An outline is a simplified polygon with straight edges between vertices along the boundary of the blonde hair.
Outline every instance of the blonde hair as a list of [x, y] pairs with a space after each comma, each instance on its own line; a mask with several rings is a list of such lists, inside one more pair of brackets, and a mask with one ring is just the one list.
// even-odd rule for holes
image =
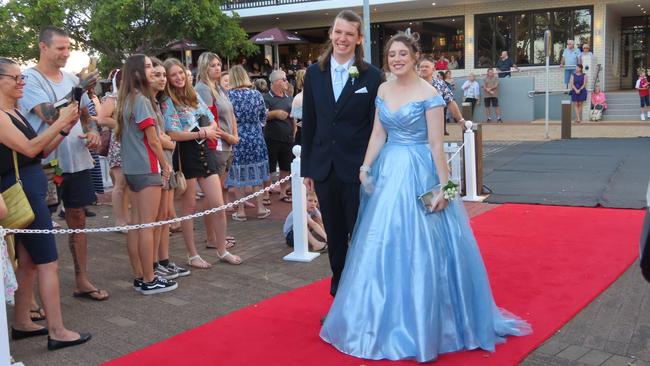
[[244, 87], [249, 88], [253, 86], [248, 75], [244, 68], [240, 65], [234, 65], [229, 71], [229, 85], [231, 89], [241, 88]]
[[[197, 95], [192, 85], [191, 80], [187, 80], [187, 74], [186, 79], [185, 86], [180, 89], [173, 87], [169, 81], [167, 83], [165, 93], [171, 98], [174, 105], [179, 106], [188, 106], [193, 108], [197, 108], [199, 104]], [[164, 61], [163, 66], [165, 67], [168, 79], [171, 75], [170, 69], [176, 65], [182, 69], [185, 74], [188, 70], [178, 59], [170, 58]]]
[[303, 69], [296, 71], [295, 80], [295, 87], [298, 91], [302, 91], [302, 90], [304, 86], [304, 79], [306, 72], [307, 71]]
[[201, 81], [208, 86], [213, 98], [217, 99], [219, 93], [214, 81], [210, 79], [208, 74], [210, 65], [215, 59], [222, 63], [220, 57], [214, 53], [210, 52], [204, 52], [199, 56], [198, 61], [198, 74], [197, 81]]

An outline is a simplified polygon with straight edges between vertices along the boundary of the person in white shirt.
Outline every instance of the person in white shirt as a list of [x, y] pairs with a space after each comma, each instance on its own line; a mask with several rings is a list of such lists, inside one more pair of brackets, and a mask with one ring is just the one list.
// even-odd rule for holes
[[480, 104], [480, 87], [478, 81], [476, 81], [476, 77], [474, 73], [470, 73], [468, 79], [464, 82], [462, 86], [464, 97], [464, 101], [471, 103], [472, 110], [472, 114], [474, 113], [474, 109], [477, 104]]

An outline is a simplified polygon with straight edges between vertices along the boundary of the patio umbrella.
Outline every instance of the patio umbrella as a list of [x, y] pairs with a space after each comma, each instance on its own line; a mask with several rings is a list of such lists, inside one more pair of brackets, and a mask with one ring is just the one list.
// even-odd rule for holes
[[278, 28], [271, 28], [256, 35], [250, 38], [250, 42], [251, 41], [256, 44], [270, 45], [274, 45], [274, 61], [279, 63], [279, 50], [278, 45], [287, 44], [308, 43], [308, 41], [302, 37], [296, 34], [291, 33], [285, 30]]

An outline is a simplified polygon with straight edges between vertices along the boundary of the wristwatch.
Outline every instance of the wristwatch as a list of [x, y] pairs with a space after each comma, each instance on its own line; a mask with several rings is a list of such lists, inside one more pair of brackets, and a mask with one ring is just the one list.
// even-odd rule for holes
[[370, 167], [366, 165], [362, 165], [359, 167], [359, 171], [362, 172], [364, 172], [369, 173], [370, 171]]

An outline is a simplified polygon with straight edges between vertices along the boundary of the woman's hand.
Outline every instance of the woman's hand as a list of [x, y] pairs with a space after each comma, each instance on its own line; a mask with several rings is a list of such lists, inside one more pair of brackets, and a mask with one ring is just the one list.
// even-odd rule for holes
[[435, 212], [443, 210], [448, 207], [449, 203], [449, 201], [443, 198], [444, 199], [440, 199], [433, 208], [434, 213]]
[[372, 194], [374, 190], [374, 179], [365, 171], [360, 171], [359, 174], [359, 179], [364, 190], [367, 194]]
[[202, 128], [202, 130], [206, 139], [213, 141], [219, 138], [219, 133], [214, 129], [209, 127], [207, 128]]

